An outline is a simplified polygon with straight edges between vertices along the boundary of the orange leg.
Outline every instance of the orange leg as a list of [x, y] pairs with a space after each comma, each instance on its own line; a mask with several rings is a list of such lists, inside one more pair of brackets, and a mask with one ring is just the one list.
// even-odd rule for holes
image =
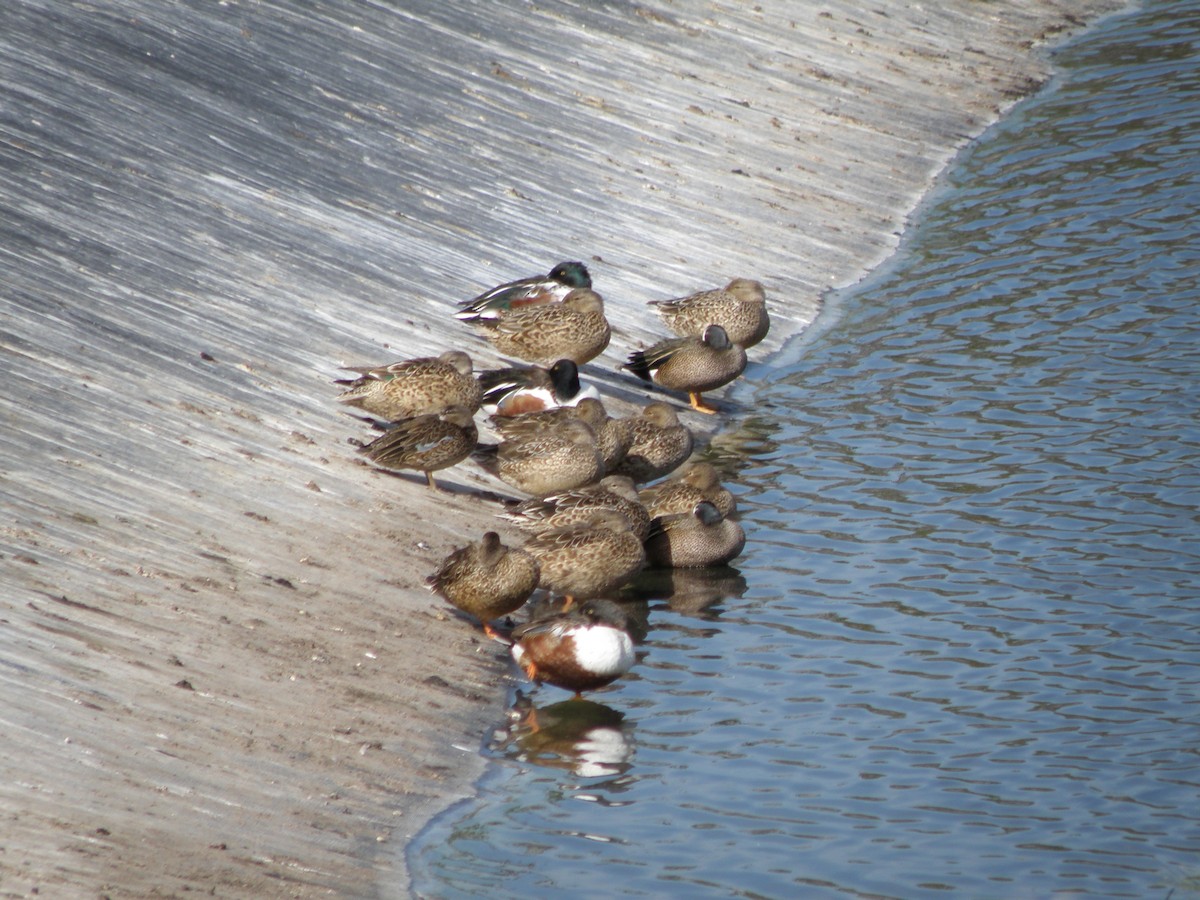
[[503, 639], [490, 624], [485, 622], [483, 625], [483, 630], [490, 639], [502, 641]]
[[707, 414], [715, 414], [719, 411], [717, 408], [706, 403], [703, 398], [701, 393], [697, 392], [689, 392], [689, 396], [691, 407], [697, 411]]

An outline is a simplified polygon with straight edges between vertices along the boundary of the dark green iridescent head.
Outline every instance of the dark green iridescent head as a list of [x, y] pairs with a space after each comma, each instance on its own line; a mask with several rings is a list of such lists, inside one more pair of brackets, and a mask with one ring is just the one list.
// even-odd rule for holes
[[551, 279], [572, 288], [591, 288], [592, 284], [589, 272], [584, 264], [578, 261], [568, 261], [557, 264], [549, 273]]

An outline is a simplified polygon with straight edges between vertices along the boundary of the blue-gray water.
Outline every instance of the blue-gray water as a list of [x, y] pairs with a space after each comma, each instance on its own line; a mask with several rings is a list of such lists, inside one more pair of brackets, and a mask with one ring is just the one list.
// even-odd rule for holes
[[[650, 601], [644, 659], [627, 678], [573, 711], [553, 687], [535, 693], [541, 731], [518, 739], [499, 729], [488, 751], [496, 760], [478, 798], [447, 813], [414, 843], [408, 857], [420, 896], [592, 896], [1177, 897], [1200, 894], [1200, 240], [1200, 6], [1167, 3], [1107, 22], [1058, 55], [1064, 73], [1049, 90], [1023, 105], [956, 162], [888, 270], [837, 298], [813, 332], [758, 369], [736, 395], [746, 406], [719, 443], [749, 537], [747, 553], [711, 587], [723, 600], [689, 590]], [[595, 728], [555, 718], [596, 716]]]

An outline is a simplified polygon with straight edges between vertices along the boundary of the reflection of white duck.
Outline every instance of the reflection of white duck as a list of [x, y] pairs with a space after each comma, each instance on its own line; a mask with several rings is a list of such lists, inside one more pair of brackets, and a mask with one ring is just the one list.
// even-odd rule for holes
[[576, 745], [577, 759], [572, 771], [576, 776], [583, 777], [610, 776], [620, 774], [627, 770], [633, 754], [633, 747], [622, 730], [617, 728], [597, 727], [587, 731], [583, 737]]
[[634, 753], [634, 746], [622, 713], [602, 704], [578, 699], [564, 701], [537, 709], [529, 699], [518, 693], [518, 699], [509, 712], [514, 724], [493, 747], [515, 760], [569, 771], [578, 777], [611, 777], [629, 771]]

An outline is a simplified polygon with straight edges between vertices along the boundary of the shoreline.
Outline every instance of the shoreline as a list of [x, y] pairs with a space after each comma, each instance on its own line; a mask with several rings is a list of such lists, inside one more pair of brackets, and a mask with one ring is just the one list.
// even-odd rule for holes
[[[617, 414], [656, 398], [616, 370], [627, 352], [665, 332], [645, 303], [747, 277], [765, 282], [773, 324], [744, 378], [815, 318], [823, 292], [855, 282], [894, 252], [908, 216], [952, 157], [1048, 75], [1046, 43], [1126, 4], [1005, 2], [954, 11], [833, 3], [793, 14], [677, 3], [598, 10], [556, 3], [525, 10], [338, 8], [311, 13], [280, 4], [164, 10], [149, 0], [72, 10], [29, 0], [0, 13], [0, 87], [14, 123], [0, 145], [10, 175], [0, 192], [9, 227], [1, 283], [5, 284], [0, 494], [10, 515], [0, 535], [6, 748], [1, 785], [0, 896], [63, 895], [369, 896], [407, 891], [403, 846], [434, 816], [472, 793], [485, 764], [477, 748], [514, 675], [506, 654], [423, 589], [422, 580], [451, 549], [495, 526], [494, 482], [467, 462], [438, 475], [448, 494], [430, 494], [421, 476], [392, 476], [359, 464], [348, 441], [366, 430], [334, 402], [339, 367], [466, 349], [482, 368], [500, 363], [492, 348], [450, 316], [455, 301], [566, 259], [584, 258], [608, 306], [613, 344], [584, 370]], [[747, 412], [729, 400], [718, 422], [686, 412], [686, 423], [703, 432]]]

